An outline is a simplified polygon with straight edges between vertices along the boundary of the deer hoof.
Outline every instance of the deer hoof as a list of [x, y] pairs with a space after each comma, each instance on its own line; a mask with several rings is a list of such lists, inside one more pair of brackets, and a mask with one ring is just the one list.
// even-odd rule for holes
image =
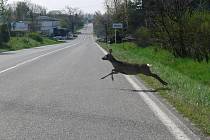
[[114, 78], [112, 76], [112, 81], [114, 81]]

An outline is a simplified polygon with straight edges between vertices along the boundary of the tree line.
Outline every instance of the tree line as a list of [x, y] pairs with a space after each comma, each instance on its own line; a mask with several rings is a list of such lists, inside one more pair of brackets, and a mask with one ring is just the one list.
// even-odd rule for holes
[[204, 61], [208, 62], [209, 59], [210, 49], [210, 1], [206, 0], [105, 0], [106, 13], [103, 14], [97, 11], [94, 16], [94, 30], [97, 35], [105, 38], [106, 41], [112, 39], [114, 34], [112, 27], [112, 23], [118, 22], [123, 23], [124, 27], [123, 30], [119, 30], [119, 36], [124, 37], [129, 35], [134, 37], [136, 42], [141, 46], [149, 46], [152, 44], [159, 44], [155, 45], [168, 50], [173, 53], [177, 57], [187, 57], [192, 58], [200, 62]]

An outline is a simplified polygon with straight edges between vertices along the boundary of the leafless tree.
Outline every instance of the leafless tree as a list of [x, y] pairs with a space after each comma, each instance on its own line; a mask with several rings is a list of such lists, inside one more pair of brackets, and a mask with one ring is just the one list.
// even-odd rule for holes
[[81, 20], [83, 18], [83, 14], [81, 10], [77, 8], [69, 7], [71, 6], [66, 6], [65, 12], [68, 16], [68, 19], [69, 23], [71, 26], [72, 33], [76, 32], [75, 31], [75, 29], [81, 21], [78, 20]]
[[43, 7], [39, 5], [32, 3], [28, 3], [29, 8], [29, 12], [27, 13], [29, 16], [31, 20], [31, 24], [32, 22], [31, 26], [31, 30], [34, 31], [38, 30], [38, 24], [36, 19], [37, 17], [42, 15], [46, 15], [46, 8]]
[[114, 12], [115, 14], [118, 13], [119, 9], [120, 9], [121, 5], [123, 2], [123, 0], [105, 0], [105, 6], [108, 7], [109, 7], [110, 12]]

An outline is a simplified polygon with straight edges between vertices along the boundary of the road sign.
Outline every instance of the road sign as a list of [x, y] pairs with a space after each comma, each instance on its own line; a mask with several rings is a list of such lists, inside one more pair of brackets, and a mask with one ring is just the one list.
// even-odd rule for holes
[[122, 29], [123, 28], [123, 24], [121, 23], [113, 23], [113, 24], [112, 28], [115, 29], [115, 45], [117, 41], [117, 35], [116, 37], [117, 29]]
[[115, 29], [122, 29], [123, 28], [123, 24], [121, 23], [113, 23], [113, 26], [111, 26]]

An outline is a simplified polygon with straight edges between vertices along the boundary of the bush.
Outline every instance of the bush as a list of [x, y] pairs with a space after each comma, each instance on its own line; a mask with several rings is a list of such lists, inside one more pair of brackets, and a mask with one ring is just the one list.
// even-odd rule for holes
[[34, 33], [30, 33], [29, 36], [30, 38], [41, 43], [43, 42], [43, 39], [39, 33], [32, 32]]
[[137, 44], [144, 47], [150, 45], [151, 41], [151, 33], [149, 29], [145, 27], [141, 27], [136, 31], [135, 35], [137, 40]]
[[[183, 57], [183, 58], [187, 57], [192, 58], [195, 60], [200, 61], [198, 62], [204, 61], [208, 62], [210, 55], [209, 56], [210, 46], [209, 48], [210, 40], [210, 13], [207, 11], [193, 11], [190, 15], [187, 11], [179, 20], [175, 20], [170, 18], [166, 16], [161, 19], [164, 21], [162, 26], [158, 25], [157, 23], [157, 27], [153, 30], [158, 42], [162, 44], [164, 48], [168, 50], [174, 54], [174, 56], [179, 57]], [[159, 17], [159, 22], [161, 18], [161, 17]]]
[[189, 46], [190, 46], [190, 53], [193, 58], [198, 61], [202, 61], [204, 60], [208, 62], [209, 58], [209, 54], [210, 48], [209, 46], [210, 42], [210, 37], [209, 39], [210, 33], [210, 14], [207, 12], [194, 12], [192, 16], [189, 21], [187, 28], [188, 38], [189, 39], [186, 44]]

